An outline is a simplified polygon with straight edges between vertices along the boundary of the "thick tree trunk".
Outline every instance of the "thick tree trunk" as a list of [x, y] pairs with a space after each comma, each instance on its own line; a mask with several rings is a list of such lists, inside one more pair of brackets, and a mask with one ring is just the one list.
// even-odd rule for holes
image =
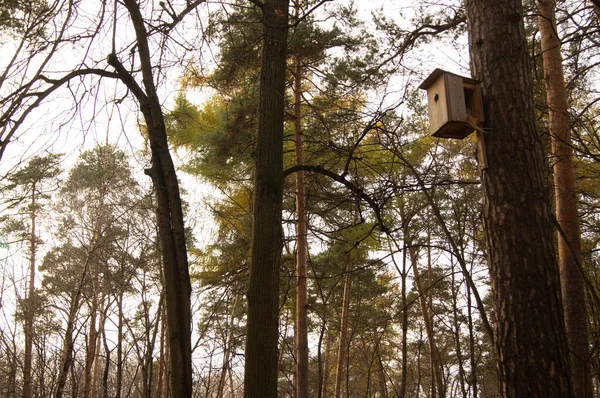
[[570, 357], [571, 374], [573, 383], [573, 390], [576, 397], [592, 397], [591, 373], [588, 360], [587, 313], [583, 279], [579, 269], [581, 262], [581, 248], [575, 173], [571, 143], [567, 96], [560, 48], [561, 44], [557, 35], [554, 0], [538, 0], [538, 24], [541, 37], [541, 47], [543, 55], [544, 75], [549, 116], [549, 127], [552, 143], [555, 199], [556, 203], [556, 217], [562, 233], [558, 233], [558, 248], [563, 304]]
[[[297, 372], [296, 398], [308, 398], [308, 335], [307, 312], [307, 255], [308, 251], [306, 209], [305, 202], [304, 171], [300, 170], [296, 174], [296, 236], [296, 272], [297, 276], [296, 293], [296, 325], [295, 332]], [[295, 150], [296, 164], [304, 164], [303, 141], [301, 120], [302, 116], [301, 111], [302, 68], [299, 57], [295, 57], [294, 84], [294, 116]]]
[[545, 178], [544, 157], [536, 128], [527, 46], [524, 33], [522, 4], [520, 0], [466, 0], [470, 47], [474, 77], [481, 81], [484, 101], [486, 149], [489, 167], [481, 172], [485, 200], [483, 214], [496, 315], [495, 336], [501, 394], [506, 397], [540, 396], [547, 397], [572, 397], [569, 373], [568, 356], [557, 263], [554, 253], [551, 208]]
[[279, 269], [281, 260], [282, 238], [283, 157], [283, 129], [289, 0], [268, 0], [261, 4], [263, 25], [263, 43], [260, 82], [258, 133], [256, 138], [252, 237], [250, 279], [248, 293], [248, 307], [244, 385], [244, 397], [249, 398], [277, 398], [278, 362], [278, 335]]
[[350, 266], [346, 271], [343, 296], [343, 300], [340, 330], [338, 353], [336, 367], [336, 378], [334, 394], [334, 398], [341, 398], [342, 384], [346, 354], [348, 347], [347, 337], [350, 301], [350, 295], [352, 276]]
[[419, 302], [425, 326], [429, 346], [432, 369], [432, 376], [433, 380], [432, 385], [432, 397], [445, 397], [445, 387], [443, 377], [443, 370], [441, 360], [435, 338], [435, 334], [433, 328], [433, 321], [429, 311], [429, 305], [421, 281], [421, 274], [419, 273], [418, 258], [415, 247], [409, 247], [409, 253], [414, 275], [414, 279], [418, 294], [419, 294]]

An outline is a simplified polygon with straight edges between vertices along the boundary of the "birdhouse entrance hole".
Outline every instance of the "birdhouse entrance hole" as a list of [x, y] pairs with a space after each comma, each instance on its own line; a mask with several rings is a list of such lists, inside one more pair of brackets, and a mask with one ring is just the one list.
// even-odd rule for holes
[[427, 91], [431, 134], [436, 137], [462, 139], [471, 134], [484, 120], [480, 85], [478, 81], [438, 69], [435, 69], [419, 87]]

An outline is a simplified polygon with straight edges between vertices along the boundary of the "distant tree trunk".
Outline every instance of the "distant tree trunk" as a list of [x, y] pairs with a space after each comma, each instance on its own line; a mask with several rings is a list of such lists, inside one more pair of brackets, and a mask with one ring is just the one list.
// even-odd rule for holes
[[244, 387], [244, 398], [277, 398], [278, 362], [278, 335], [279, 273], [282, 244], [283, 152], [283, 130], [289, 0], [267, 0], [263, 3], [259, 3], [262, 10], [263, 32], [259, 103], [258, 130], [256, 141], [253, 210], [250, 277], [248, 293], [248, 306]]
[[238, 301], [239, 297], [236, 295], [232, 306], [228, 331], [224, 347], [224, 352], [222, 364], [221, 373], [217, 390], [217, 398], [223, 398], [224, 394], [225, 387], [227, 383], [226, 379], [229, 372], [231, 368], [231, 354], [233, 349], [234, 329], [234, 324], [235, 314], [237, 309]]
[[[307, 254], [308, 250], [307, 235], [307, 226], [305, 202], [304, 171], [300, 170], [296, 173], [296, 236], [296, 272], [297, 276], [296, 291], [296, 326], [295, 330], [297, 370], [296, 398], [308, 398], [308, 336], [307, 313]], [[300, 62], [300, 57], [296, 56], [294, 74], [294, 115], [295, 149], [296, 164], [304, 164], [304, 156], [301, 120], [302, 116], [301, 112], [302, 66]]]
[[467, 296], [467, 311], [469, 334], [469, 342], [470, 360], [471, 374], [470, 381], [472, 394], [471, 397], [476, 398], [478, 397], [477, 381], [477, 364], [475, 350], [475, 336], [473, 319], [472, 312], [471, 294], [470, 290], [470, 286], [467, 282], [466, 286]]
[[[101, 353], [102, 349], [99, 347], [106, 348], [105, 326], [107, 315], [110, 305], [110, 300], [106, 300], [106, 296], [103, 292], [100, 299], [100, 306], [101, 308], [97, 331], [97, 338], [95, 354], [92, 388], [92, 398], [97, 398], [100, 394], [100, 385], [104, 383], [104, 372], [102, 368]], [[105, 350], [105, 356], [109, 357], [109, 352]], [[104, 306], [105, 300], [106, 302], [106, 306]]]
[[116, 370], [116, 393], [115, 398], [121, 398], [122, 391], [123, 369], [123, 357], [122, 353], [123, 347], [123, 322], [124, 318], [123, 309], [123, 298], [124, 292], [121, 290], [117, 299], [118, 312], [117, 335], [117, 347]]
[[557, 263], [554, 253], [551, 209], [545, 178], [544, 157], [536, 128], [531, 79], [529, 73], [529, 61], [524, 31], [522, 2], [518, 0], [466, 0], [467, 19], [469, 23], [469, 39], [474, 77], [482, 82], [485, 117], [485, 146], [489, 167], [482, 171], [482, 183], [485, 199], [483, 213], [493, 294], [496, 312], [495, 335], [501, 394], [506, 397], [526, 396], [565, 397], [573, 396], [570, 380], [567, 348]]
[[[406, 397], [407, 391], [408, 357], [407, 341], [408, 343], [408, 312], [407, 289], [406, 282], [407, 284], [407, 243], [405, 239], [403, 240], [402, 261], [401, 286], [402, 318], [402, 349], [401, 370], [401, 374], [400, 397]], [[406, 229], [407, 225], [403, 225], [403, 236], [406, 236]], [[419, 367], [419, 373], [420, 371], [420, 365]]]
[[555, 199], [556, 203], [556, 217], [562, 233], [558, 233], [558, 249], [564, 314], [570, 355], [571, 375], [573, 383], [573, 390], [576, 397], [592, 397], [591, 373], [588, 359], [587, 314], [583, 279], [579, 269], [582, 260], [575, 172], [571, 143], [567, 96], [560, 48], [561, 44], [557, 35], [555, 4], [554, 0], [538, 0], [538, 24], [541, 36], [541, 47], [543, 56], [544, 76], [549, 116], [549, 127], [552, 143]]
[[459, 378], [458, 381], [463, 398], [468, 398], [468, 391], [465, 385], [465, 371], [462, 353], [462, 345], [458, 309], [458, 296], [460, 285], [457, 288], [455, 278], [455, 265], [453, 260], [452, 262], [452, 274], [451, 281], [452, 303], [452, 315], [455, 340], [455, 346], [458, 365], [458, 374]]
[[323, 398], [327, 398], [329, 393], [329, 387], [330, 369], [331, 347], [331, 343], [332, 337], [331, 333], [328, 328], [326, 332], [325, 343], [325, 356], [323, 364], [323, 369], [324, 367], [323, 373], [321, 393], [320, 396]]
[[158, 395], [161, 397], [166, 397], [166, 390], [164, 384], [163, 386], [166, 373], [167, 362], [166, 357], [166, 345], [165, 343], [166, 337], [165, 311], [164, 306], [161, 310], [160, 315], [161, 330], [160, 337], [159, 362], [157, 388]]
[[344, 285], [342, 310], [339, 343], [336, 367], [336, 378], [334, 394], [334, 398], [341, 398], [342, 383], [344, 371], [345, 358], [348, 344], [347, 339], [348, 325], [350, 301], [350, 294], [352, 277], [350, 265], [347, 266]]
[[170, 347], [170, 385], [173, 396], [180, 398], [189, 398], [192, 394], [191, 331], [191, 286], [188, 263], [182, 205], [176, 172], [169, 149], [162, 107], [156, 89], [146, 26], [137, 0], [124, 0], [123, 2], [129, 13], [136, 35], [136, 42], [142, 76], [142, 86], [140, 86], [119, 60], [116, 54], [109, 54], [108, 62], [117, 72], [120, 79], [134, 95], [138, 102], [145, 121], [150, 145], [152, 166], [146, 172], [152, 179], [157, 202], [157, 216], [162, 258], [167, 317], [168, 337]]
[[408, 251], [410, 256], [414, 275], [414, 279], [418, 294], [419, 294], [419, 301], [427, 335], [428, 342], [432, 367], [432, 376], [433, 380], [432, 385], [432, 397], [445, 397], [445, 387], [443, 377], [443, 370], [439, 351], [435, 339], [435, 334], [433, 328], [433, 321], [429, 311], [429, 307], [423, 286], [422, 287], [421, 276], [419, 272], [418, 259], [415, 247], [410, 247]]
[[92, 303], [90, 307], [89, 329], [87, 339], [87, 345], [85, 366], [84, 373], [84, 398], [91, 398], [93, 387], [93, 371], [96, 354], [97, 341], [98, 333], [96, 329], [96, 322], [98, 313], [97, 280], [93, 283], [92, 291], [93, 289], [92, 296]]
[[67, 318], [67, 323], [65, 331], [65, 335], [63, 340], [62, 357], [57, 378], [57, 385], [55, 394], [55, 398], [62, 398], [67, 379], [73, 363], [73, 335], [75, 319], [79, 309], [79, 302], [80, 290], [78, 289], [72, 301]]
[[102, 375], [102, 398], [109, 398], [109, 380], [111, 360], [111, 351], [109, 350], [108, 341], [106, 334], [106, 329], [102, 327], [102, 336], [105, 354], [106, 356], [104, 363], [104, 367]]
[[32, 369], [33, 328], [34, 323], [33, 321], [34, 315], [33, 311], [34, 305], [35, 280], [36, 264], [36, 212], [36, 183], [34, 182], [32, 186], [31, 197], [31, 222], [30, 245], [30, 266], [29, 281], [25, 311], [25, 323], [24, 327], [25, 341], [25, 350], [23, 368], [23, 398], [32, 398], [32, 379], [31, 375]]

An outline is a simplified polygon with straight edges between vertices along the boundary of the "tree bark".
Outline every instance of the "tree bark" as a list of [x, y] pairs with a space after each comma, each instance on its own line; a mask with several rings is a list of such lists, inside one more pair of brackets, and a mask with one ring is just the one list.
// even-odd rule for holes
[[506, 397], [528, 396], [569, 397], [573, 395], [570, 380], [567, 348], [557, 263], [554, 252], [551, 208], [545, 178], [544, 156], [537, 132], [526, 40], [524, 32], [522, 3], [518, 0], [466, 0], [471, 59], [474, 77], [482, 82], [485, 118], [485, 148], [489, 166], [481, 175], [485, 199], [483, 213], [493, 294], [496, 312], [495, 337], [501, 394]]
[[558, 233], [558, 250], [563, 304], [570, 357], [571, 375], [573, 383], [573, 390], [576, 397], [592, 397], [592, 390], [590, 366], [588, 361], [587, 312], [585, 300], [584, 282], [578, 266], [582, 262], [575, 171], [571, 143], [567, 96], [560, 48], [561, 46], [557, 33], [555, 10], [555, 0], [538, 0], [538, 25], [541, 36], [541, 47], [543, 56], [544, 76], [549, 116], [549, 127], [552, 144], [556, 217], [562, 233]]
[[250, 277], [248, 293], [248, 307], [244, 385], [244, 398], [277, 398], [278, 362], [278, 315], [279, 293], [279, 272], [282, 244], [283, 155], [283, 135], [287, 37], [289, 0], [268, 0], [260, 5], [262, 9], [263, 33], [259, 102], [258, 131], [256, 142]]

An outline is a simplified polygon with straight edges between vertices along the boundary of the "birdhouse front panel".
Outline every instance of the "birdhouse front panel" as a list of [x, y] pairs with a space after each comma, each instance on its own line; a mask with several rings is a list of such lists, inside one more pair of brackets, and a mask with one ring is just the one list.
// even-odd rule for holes
[[421, 84], [420, 88], [427, 90], [428, 104], [431, 131], [433, 136], [444, 138], [454, 138], [463, 139], [474, 131], [474, 125], [481, 123], [483, 119], [479, 84], [475, 80], [437, 69]]

